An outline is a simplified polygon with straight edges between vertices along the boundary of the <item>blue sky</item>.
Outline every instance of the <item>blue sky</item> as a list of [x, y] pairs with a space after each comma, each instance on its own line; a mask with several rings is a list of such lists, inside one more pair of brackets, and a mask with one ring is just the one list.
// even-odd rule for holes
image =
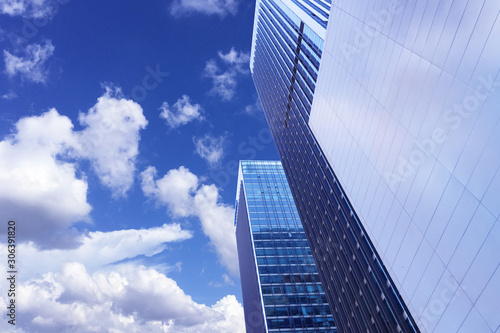
[[[17, 290], [17, 332], [91, 331], [212, 332], [244, 332], [233, 225], [237, 162], [241, 159], [278, 159], [248, 69], [254, 9], [254, 1], [220, 0], [85, 1], [69, 0], [0, 0], [0, 45], [2, 50], [0, 81], [0, 214], [4, 226], [0, 231], [0, 253], [6, 253], [7, 220], [14, 219], [17, 224], [17, 263], [19, 272]], [[0, 307], [8, 301], [2, 281]], [[2, 319], [0, 331], [12, 328]], [[2, 259], [0, 270], [7, 271]]]

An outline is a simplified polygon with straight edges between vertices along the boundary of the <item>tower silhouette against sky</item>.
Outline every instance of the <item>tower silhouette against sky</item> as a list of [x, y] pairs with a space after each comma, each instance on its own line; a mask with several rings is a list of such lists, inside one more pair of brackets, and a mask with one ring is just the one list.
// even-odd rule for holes
[[246, 329], [247, 333], [274, 332], [290, 333], [297, 332], [337, 333], [334, 321], [301, 223], [280, 161], [240, 161], [235, 222]]
[[500, 68], [500, 3], [493, 1], [442, 1], [438, 2], [388, 1], [257, 0], [250, 68], [270, 128], [339, 331], [344, 332], [451, 332], [460, 331], [499, 332], [500, 284], [500, 224], [498, 220], [500, 213], [500, 84], [498, 76]]

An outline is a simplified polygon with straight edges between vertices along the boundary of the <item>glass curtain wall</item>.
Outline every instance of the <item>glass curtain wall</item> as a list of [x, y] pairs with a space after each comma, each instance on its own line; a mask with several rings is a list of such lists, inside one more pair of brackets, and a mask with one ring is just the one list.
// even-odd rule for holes
[[[248, 227], [253, 249], [254, 266], [257, 273], [260, 290], [263, 313], [268, 332], [311, 332], [332, 333], [337, 332], [316, 267], [283, 170], [280, 162], [272, 161], [240, 161], [240, 190], [237, 217], [242, 214], [240, 210], [245, 207], [247, 218], [237, 218], [236, 224], [237, 230]], [[240, 261], [240, 265], [252, 265], [246, 260]], [[238, 247], [245, 241], [237, 237]], [[244, 279], [242, 275], [242, 289], [246, 289], [249, 285], [243, 284]]]

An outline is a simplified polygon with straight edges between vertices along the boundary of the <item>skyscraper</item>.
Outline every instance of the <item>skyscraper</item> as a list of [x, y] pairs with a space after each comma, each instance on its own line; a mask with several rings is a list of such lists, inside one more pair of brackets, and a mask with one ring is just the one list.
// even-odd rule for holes
[[301, 223], [280, 162], [274, 161], [240, 161], [235, 221], [246, 328], [247, 333], [272, 332], [280, 332], [284, 333], [301, 332], [333, 333], [337, 332]]
[[[500, 85], [497, 81], [500, 69], [500, 3], [496, 1], [441, 1], [437, 2], [399, 1], [338, 1], [330, 4], [317, 0], [257, 0], [250, 67], [256, 87], [275, 141], [339, 331], [346, 332], [449, 332], [462, 331], [499, 332], [500, 265], [500, 204]], [[313, 9], [322, 5], [331, 7], [327, 14], [327, 28]]]

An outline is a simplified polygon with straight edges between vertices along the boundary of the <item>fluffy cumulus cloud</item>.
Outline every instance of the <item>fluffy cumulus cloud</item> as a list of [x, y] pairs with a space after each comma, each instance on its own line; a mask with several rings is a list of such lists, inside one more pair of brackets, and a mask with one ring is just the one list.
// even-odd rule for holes
[[237, 52], [234, 48], [230, 48], [232, 49], [226, 54], [225, 54], [220, 51], [218, 53], [219, 58], [225, 62], [226, 63], [235, 66], [235, 69], [240, 72], [246, 73], [250, 70], [246, 68], [249, 62], [250, 57], [248, 53], [241, 52]]
[[91, 209], [87, 201], [87, 184], [84, 178], [78, 178], [76, 172], [77, 166], [73, 163], [63, 161], [60, 157], [68, 153], [69, 148], [77, 142], [73, 132], [73, 126], [70, 119], [59, 114], [54, 108], [40, 116], [23, 118], [16, 125], [16, 133], [0, 141], [0, 216], [1, 220], [14, 219], [26, 225], [23, 229], [22, 236], [32, 240], [36, 240], [39, 245], [57, 244], [64, 247], [70, 244], [71, 234], [67, 229], [73, 222], [86, 219]]
[[168, 207], [175, 217], [186, 217], [194, 214], [192, 202], [192, 197], [199, 185], [198, 177], [192, 173], [186, 168], [182, 166], [178, 169], [172, 169], [160, 179], [155, 180], [157, 173], [157, 169], [151, 166], [141, 173], [141, 178], [142, 182], [141, 186], [143, 191], [146, 196], [154, 198], [159, 204], [168, 204]]
[[233, 227], [234, 212], [233, 208], [220, 202], [217, 188], [213, 185], [201, 185], [198, 177], [182, 166], [178, 169], [170, 170], [163, 178], [157, 179], [157, 170], [151, 166], [141, 173], [142, 187], [144, 194], [154, 200], [160, 205], [166, 205], [174, 217], [182, 217], [195, 216], [200, 220], [203, 232], [210, 240], [223, 265], [227, 268], [230, 274], [238, 275], [238, 263], [234, 225]]
[[140, 138], [139, 131], [145, 128], [148, 123], [139, 104], [131, 100], [120, 98], [120, 90], [106, 88], [106, 92], [86, 114], [80, 113], [79, 118], [80, 125], [87, 127], [82, 131], [77, 133], [78, 145], [74, 147], [76, 155], [90, 160], [95, 171], [104, 185], [112, 190], [115, 197], [124, 196], [134, 182], [135, 159], [138, 154], [138, 146]]
[[[123, 264], [124, 259], [145, 255], [150, 256], [164, 250], [168, 243], [182, 241], [191, 237], [191, 232], [182, 229], [177, 223], [154, 228], [138, 230], [134, 229], [105, 232], [92, 232], [85, 236], [81, 235], [81, 246], [76, 249], [37, 251], [30, 242], [18, 245], [18, 253], [23, 253], [23, 261], [19, 263], [20, 278], [17, 282], [16, 307], [17, 320], [15, 329], [5, 320], [0, 322], [0, 332], [116, 332], [223, 333], [244, 332], [243, 308], [233, 295], [227, 295], [211, 306], [197, 303], [179, 287], [175, 281], [154, 269], [138, 265], [133, 260]], [[8, 300], [6, 295], [0, 295], [0, 307], [6, 308]], [[0, 290], [7, 290], [9, 282], [5, 278], [0, 283]], [[7, 252], [6, 244], [0, 244], [0, 251]], [[0, 262], [0, 270], [7, 271], [6, 267]]]
[[48, 70], [45, 64], [48, 59], [53, 55], [55, 48], [50, 40], [47, 40], [43, 45], [35, 43], [27, 45], [23, 51], [23, 55], [16, 56], [5, 50], [4, 51], [5, 72], [9, 77], [13, 77], [19, 75], [26, 80], [37, 83], [45, 83], [48, 75]]
[[75, 131], [71, 120], [52, 109], [42, 115], [23, 118], [17, 122], [15, 132], [0, 141], [0, 220], [15, 219], [24, 225], [22, 235], [25, 239], [35, 241], [40, 247], [53, 246], [67, 247], [75, 245], [73, 233], [69, 227], [75, 222], [88, 220], [91, 207], [87, 201], [87, 191], [88, 187], [85, 176], [79, 171], [77, 162], [82, 159], [90, 160], [102, 183], [110, 188], [116, 196], [123, 195], [132, 184], [135, 167], [134, 163], [139, 138], [138, 131], [147, 124], [139, 104], [110, 96], [111, 92], [107, 91], [87, 114], [80, 115], [80, 121], [86, 128], [81, 131]]
[[194, 120], [203, 120], [202, 107], [198, 104], [192, 103], [190, 99], [187, 95], [183, 95], [172, 107], [167, 102], [163, 102], [162, 106], [160, 108], [161, 112], [160, 117], [166, 120], [168, 126], [172, 129], [179, 127], [188, 123]]
[[220, 17], [224, 17], [229, 14], [236, 15], [238, 4], [238, 0], [174, 0], [171, 5], [170, 9], [170, 13], [175, 16], [184, 16], [196, 13], [199, 13], [207, 15], [217, 15]]
[[[54, 12], [54, 8], [53, 4], [54, 0], [0, 0], [0, 14], [6, 14], [12, 16], [21, 16], [29, 18], [44, 18], [52, 16]], [[56, 0], [58, 3], [63, 4], [70, 0]]]
[[207, 161], [208, 165], [213, 168], [214, 167], [219, 166], [224, 155], [224, 147], [226, 139], [226, 136], [224, 135], [217, 137], [212, 136], [207, 134], [203, 137], [199, 138], [194, 137], [193, 141], [195, 145], [196, 153], [202, 158]]
[[[203, 72], [203, 76], [212, 80], [212, 89], [210, 90], [210, 94], [220, 96], [222, 100], [227, 101], [231, 100], [235, 93], [237, 85], [237, 78], [240, 76], [249, 74], [248, 66], [250, 57], [248, 53], [236, 51], [233, 47], [227, 54], [225, 54], [219, 51], [218, 56], [219, 60], [213, 59], [209, 60], [206, 64]], [[222, 68], [218, 65], [222, 62]]]
[[[100, 271], [89, 273], [83, 264], [76, 262], [69, 262], [55, 273], [47, 273], [40, 277], [18, 284], [17, 316], [22, 319], [17, 322], [17, 332], [154, 332], [233, 333], [244, 332], [243, 308], [232, 295], [228, 295], [211, 306], [197, 303], [179, 287], [175, 281], [153, 269], [127, 264]], [[0, 324], [0, 330], [9, 332], [9, 325], [4, 319]], [[0, 306], [6, 307], [4, 295], [0, 299]]]
[[[81, 235], [81, 246], [76, 249], [37, 251], [30, 242], [18, 245], [18, 252], [23, 254], [24, 259], [19, 268], [21, 280], [17, 280], [16, 310], [17, 320], [15, 330], [6, 320], [0, 321], [0, 332], [127, 332], [212, 333], [244, 333], [243, 308], [233, 295], [227, 295], [211, 306], [197, 303], [179, 287], [175, 281], [154, 269], [138, 265], [133, 260], [123, 264], [124, 259], [145, 255], [150, 256], [164, 250], [168, 243], [182, 241], [191, 237], [191, 232], [182, 229], [177, 223], [154, 228], [138, 230], [134, 229], [105, 232], [92, 232], [85, 236]], [[0, 306], [6, 309], [8, 300], [6, 295], [0, 295]], [[9, 282], [5, 279], [0, 282], [0, 289], [5, 290]], [[0, 251], [6, 252], [6, 244], [0, 244]], [[5, 272], [7, 268], [0, 263], [0, 269]]]

